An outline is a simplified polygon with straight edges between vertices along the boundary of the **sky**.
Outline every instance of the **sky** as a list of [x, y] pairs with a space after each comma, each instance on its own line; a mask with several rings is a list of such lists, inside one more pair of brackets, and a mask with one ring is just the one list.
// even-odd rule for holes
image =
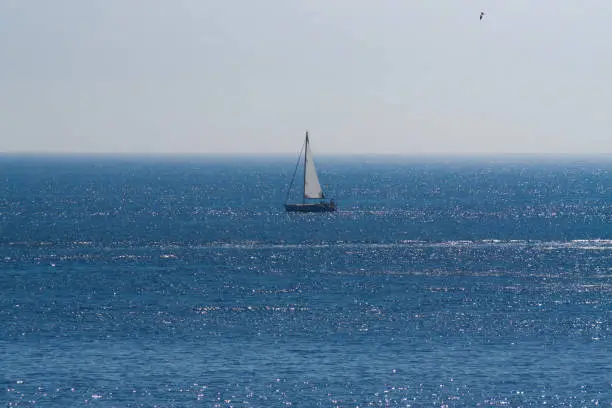
[[612, 2], [606, 0], [189, 0], [0, 0], [0, 152], [177, 153], [298, 154], [306, 130], [310, 131], [313, 154], [404, 154], [409, 155], [530, 153], [561, 154], [612, 154]]

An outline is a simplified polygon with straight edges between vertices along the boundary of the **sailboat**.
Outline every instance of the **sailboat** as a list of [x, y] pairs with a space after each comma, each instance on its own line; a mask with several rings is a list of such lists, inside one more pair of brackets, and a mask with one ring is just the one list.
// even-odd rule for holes
[[[298, 157], [298, 161], [296, 165], [292, 179], [287, 192], [287, 199], [284, 205], [287, 212], [332, 212], [336, 210], [336, 204], [333, 199], [327, 201], [324, 193], [319, 182], [311, 150], [308, 132], [306, 132], [304, 145]], [[288, 203], [289, 195], [294, 182], [295, 178], [301, 159], [302, 151], [304, 152], [304, 162], [303, 169], [304, 173], [303, 182], [303, 194], [302, 203]], [[318, 202], [306, 201], [308, 200], [319, 200]]]

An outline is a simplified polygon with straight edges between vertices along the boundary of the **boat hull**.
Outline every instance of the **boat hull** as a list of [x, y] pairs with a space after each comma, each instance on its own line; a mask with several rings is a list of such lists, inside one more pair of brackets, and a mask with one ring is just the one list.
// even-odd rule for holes
[[287, 212], [331, 212], [336, 211], [336, 206], [333, 202], [331, 203], [315, 203], [309, 204], [311, 203], [305, 204], [285, 204], [285, 208]]

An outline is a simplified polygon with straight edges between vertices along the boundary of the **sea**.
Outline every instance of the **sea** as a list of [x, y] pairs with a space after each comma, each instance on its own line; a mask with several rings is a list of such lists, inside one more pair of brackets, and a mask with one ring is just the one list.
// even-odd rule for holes
[[[283, 205], [295, 166], [295, 157], [201, 156], [0, 155], [0, 407], [593, 407], [612, 406], [612, 157], [528, 156], [463, 157], [321, 156], [316, 161], [322, 188], [339, 204], [337, 213], [311, 214], [285, 213]], [[301, 200], [299, 191], [291, 192], [290, 200]]]

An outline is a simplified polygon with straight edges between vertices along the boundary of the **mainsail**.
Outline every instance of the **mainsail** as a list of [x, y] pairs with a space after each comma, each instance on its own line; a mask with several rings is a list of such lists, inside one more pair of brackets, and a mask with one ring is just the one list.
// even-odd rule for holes
[[304, 173], [304, 197], [312, 199], [324, 198], [324, 194], [320, 185], [317, 174], [315, 166], [309, 144], [308, 136], [306, 136], [305, 156]]

